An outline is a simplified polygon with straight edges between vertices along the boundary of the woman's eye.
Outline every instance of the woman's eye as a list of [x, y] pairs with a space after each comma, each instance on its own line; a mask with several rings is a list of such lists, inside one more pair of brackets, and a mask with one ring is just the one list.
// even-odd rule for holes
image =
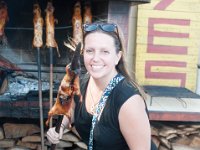
[[109, 51], [108, 50], [104, 50], [103, 53], [105, 54], [109, 54]]
[[94, 51], [90, 49], [86, 49], [86, 51], [85, 49], [86, 53], [92, 53]]

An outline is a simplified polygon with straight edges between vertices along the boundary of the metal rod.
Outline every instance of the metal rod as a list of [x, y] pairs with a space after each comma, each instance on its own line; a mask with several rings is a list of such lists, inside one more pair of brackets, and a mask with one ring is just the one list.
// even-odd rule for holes
[[41, 144], [42, 150], [44, 149], [44, 131], [43, 116], [43, 112], [42, 97], [42, 88], [41, 73], [41, 63], [40, 52], [40, 48], [37, 48], [37, 55], [38, 71], [38, 86], [39, 96], [39, 100], [40, 116], [40, 121], [41, 137]]
[[[50, 94], [49, 96], [50, 100], [49, 98], [50, 110], [52, 108], [53, 104], [53, 47], [51, 47], [49, 48], [50, 62], [50, 90], [49, 94]], [[52, 117], [50, 121], [49, 127], [52, 127]]]
[[[6, 27], [5, 30], [32, 30], [30, 31], [34, 30], [34, 28], [22, 27]], [[55, 27], [56, 31], [58, 29], [59, 30], [60, 28], [60, 30], [64, 29], [68, 29], [73, 27], [71, 26], [61, 26], [59, 27]], [[47, 30], [45, 28], [42, 30]]]
[[[10, 69], [4, 67], [0, 67], [0, 69], [6, 70], [9, 71], [16, 71], [29, 72], [38, 72], [38, 70], [34, 69], [12, 69], [8, 68]], [[53, 70], [54, 73], [66, 73], [65, 69], [61, 70]], [[49, 70], [41, 70], [41, 72], [45, 73], [49, 73]]]

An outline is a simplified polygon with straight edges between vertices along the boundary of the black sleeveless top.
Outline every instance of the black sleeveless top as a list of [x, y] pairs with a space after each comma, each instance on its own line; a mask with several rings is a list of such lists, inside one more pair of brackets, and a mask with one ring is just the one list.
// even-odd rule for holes
[[[139, 91], [134, 87], [130, 84], [128, 82], [126, 79], [123, 79], [112, 91], [108, 99], [101, 115], [101, 116], [100, 120], [96, 123], [96, 125], [94, 129], [94, 134], [93, 149], [96, 150], [127, 150], [129, 149], [127, 144], [120, 130], [118, 117], [121, 106], [132, 96], [136, 94], [139, 94]], [[88, 82], [88, 78], [84, 78], [81, 83], [81, 89], [83, 97], [82, 102], [79, 102], [76, 98], [75, 103], [76, 103], [75, 112], [75, 125], [76, 129], [84, 142], [88, 144], [90, 132], [92, 118], [93, 116], [89, 113], [87, 112], [85, 104], [85, 97], [86, 89]]]

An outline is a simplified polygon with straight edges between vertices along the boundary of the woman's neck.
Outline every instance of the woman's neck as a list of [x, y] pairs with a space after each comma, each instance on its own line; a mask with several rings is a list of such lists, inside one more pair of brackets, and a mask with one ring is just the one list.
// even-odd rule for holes
[[112, 78], [115, 78], [113, 77], [117, 75], [117, 72], [113, 73], [115, 74], [110, 75], [110, 76], [103, 79], [104, 78], [96, 79], [91, 76], [90, 79], [91, 84], [96, 87], [99, 91], [104, 91], [104, 90], [107, 86]]
[[103, 91], [106, 87], [106, 83], [103, 82], [103, 81], [96, 79], [92, 77], [90, 77], [90, 86], [94, 88], [98, 89], [98, 91]]

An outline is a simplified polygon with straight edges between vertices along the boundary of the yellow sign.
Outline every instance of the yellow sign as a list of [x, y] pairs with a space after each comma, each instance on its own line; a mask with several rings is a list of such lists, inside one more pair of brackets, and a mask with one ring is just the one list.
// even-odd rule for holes
[[166, 86], [185, 87], [195, 92], [197, 73], [198, 53], [200, 45], [200, 10], [197, 8], [200, 8], [200, 4], [198, 0], [152, 0], [150, 4], [147, 4], [138, 6], [137, 42], [136, 53], [136, 78], [140, 85], [161, 85]]

